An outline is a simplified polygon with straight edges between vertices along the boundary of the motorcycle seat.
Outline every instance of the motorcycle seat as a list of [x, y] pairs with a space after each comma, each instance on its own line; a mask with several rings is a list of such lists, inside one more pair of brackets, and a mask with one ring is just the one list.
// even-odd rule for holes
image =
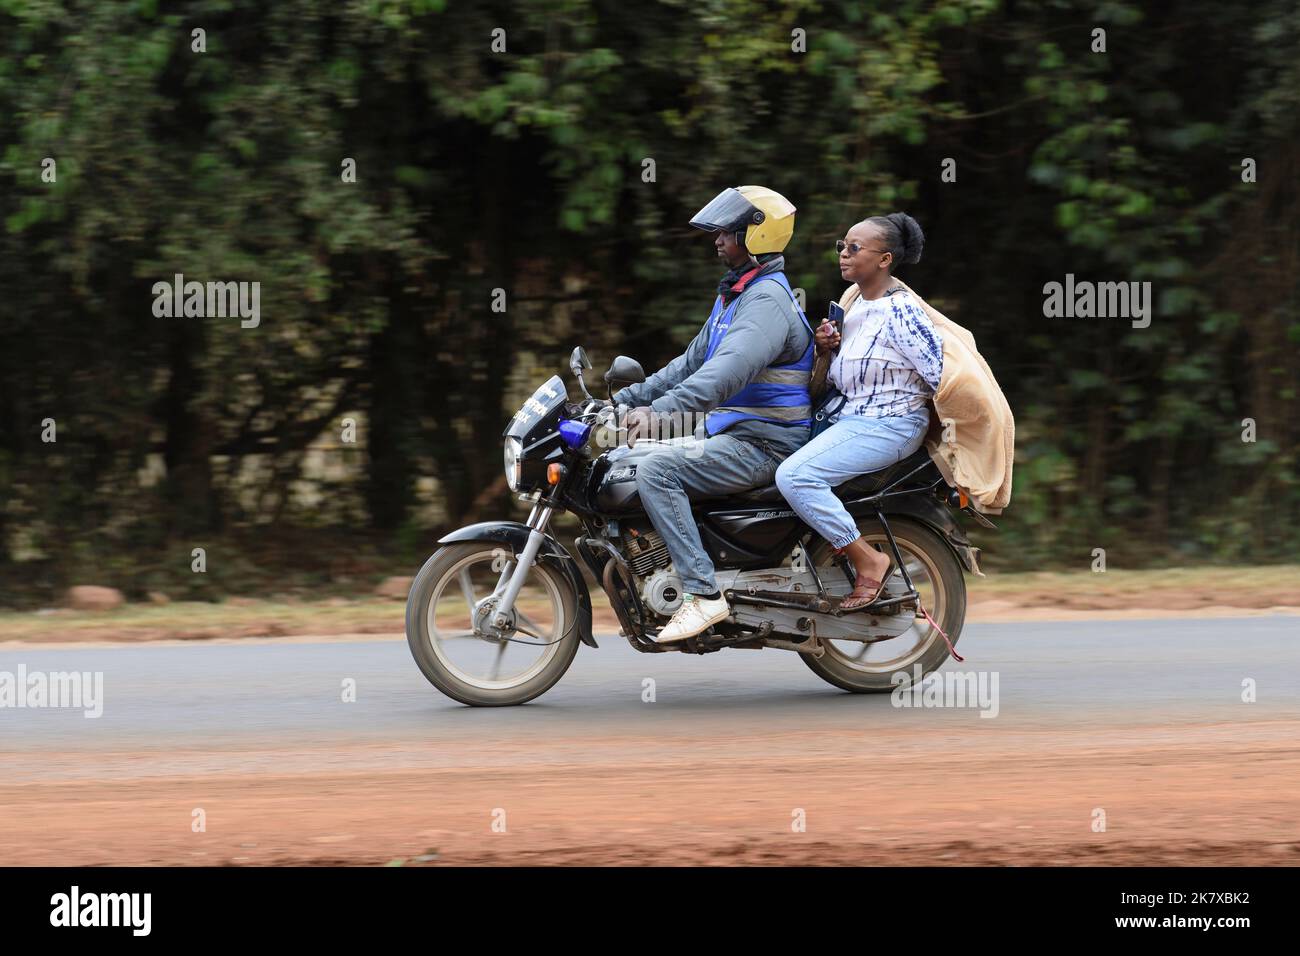
[[[858, 476], [835, 488], [835, 494], [842, 499], [860, 498], [874, 494], [891, 482], [903, 476], [924, 463], [930, 463], [930, 468], [921, 470], [908, 485], [934, 479], [938, 474], [926, 449], [922, 447], [906, 458], [881, 470]], [[743, 504], [786, 503], [777, 485], [773, 483], [768, 485], [725, 496], [727, 500]]]
[[777, 485], [774, 483], [727, 496], [729, 499], [745, 504], [761, 504], [774, 503], [785, 504], [785, 500]]

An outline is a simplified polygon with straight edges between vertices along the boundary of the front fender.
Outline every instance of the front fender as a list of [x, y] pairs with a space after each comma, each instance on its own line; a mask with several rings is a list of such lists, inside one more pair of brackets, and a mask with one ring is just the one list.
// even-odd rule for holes
[[[555, 538], [547, 533], [537, 558], [548, 563], [562, 574], [576, 595], [578, 612], [575, 624], [582, 642], [593, 647], [598, 647], [592, 632], [592, 606], [589, 590], [575, 560]], [[518, 556], [532, 531], [524, 523], [509, 521], [487, 521], [465, 526], [440, 538], [438, 544], [476, 542], [493, 543], [510, 549], [512, 556]]]

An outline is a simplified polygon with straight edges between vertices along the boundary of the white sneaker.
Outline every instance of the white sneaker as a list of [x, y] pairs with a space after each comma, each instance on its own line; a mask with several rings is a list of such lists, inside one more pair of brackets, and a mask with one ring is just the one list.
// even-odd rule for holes
[[687, 592], [683, 597], [683, 603], [655, 639], [659, 644], [678, 642], [701, 633], [714, 624], [726, 619], [730, 613], [730, 608], [726, 600], [720, 597], [715, 599], [702, 598]]

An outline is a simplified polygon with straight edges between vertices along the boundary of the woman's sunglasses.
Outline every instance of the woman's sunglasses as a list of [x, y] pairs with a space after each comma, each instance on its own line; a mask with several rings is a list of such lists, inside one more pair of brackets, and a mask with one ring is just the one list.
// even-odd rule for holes
[[[850, 256], [854, 256], [867, 247], [858, 245], [857, 243], [847, 243], [843, 240], [837, 240], [835, 246], [837, 253], [843, 253], [847, 247]], [[888, 250], [867, 250], [882, 254], [888, 252]]]

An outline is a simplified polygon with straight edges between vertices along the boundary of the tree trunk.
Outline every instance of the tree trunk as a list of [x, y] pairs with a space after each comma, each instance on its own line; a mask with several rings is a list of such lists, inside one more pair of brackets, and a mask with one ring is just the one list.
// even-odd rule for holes
[[168, 525], [170, 534], [188, 535], [220, 531], [222, 523], [221, 509], [214, 493], [211, 457], [214, 431], [198, 406], [204, 385], [201, 363], [205, 342], [203, 319], [179, 318], [174, 321], [169, 347], [170, 378], [162, 400], [161, 417], [165, 426], [165, 441], [163, 455], [167, 475], [163, 493], [169, 510]]

